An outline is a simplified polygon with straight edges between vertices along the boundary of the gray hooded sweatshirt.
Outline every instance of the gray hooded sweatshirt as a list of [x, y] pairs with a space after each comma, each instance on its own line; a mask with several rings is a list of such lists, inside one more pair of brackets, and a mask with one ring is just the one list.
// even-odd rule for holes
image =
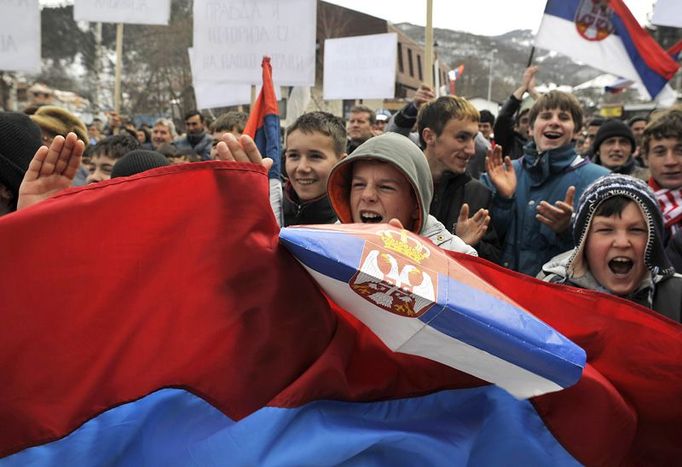
[[359, 160], [373, 160], [386, 162], [391, 164], [401, 171], [411, 185], [419, 206], [419, 216], [412, 229], [413, 232], [427, 238], [433, 243], [444, 249], [477, 256], [476, 250], [448, 231], [442, 223], [428, 213], [433, 195], [433, 182], [427, 161], [421, 150], [407, 137], [394, 133], [385, 134], [371, 138], [360, 146], [350, 155], [336, 164], [329, 177], [327, 189], [332, 206], [342, 223], [353, 223], [350, 202], [350, 190], [353, 172], [353, 163]]

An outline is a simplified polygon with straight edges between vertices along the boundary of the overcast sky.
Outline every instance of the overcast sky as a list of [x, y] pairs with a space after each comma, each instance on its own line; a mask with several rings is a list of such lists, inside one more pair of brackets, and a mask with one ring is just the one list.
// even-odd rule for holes
[[[515, 29], [529, 29], [535, 32], [539, 26], [546, 0], [433, 0], [433, 27], [469, 32], [480, 35], [499, 35]], [[336, 4], [388, 20], [394, 23], [407, 22], [424, 26], [426, 21], [426, 0], [324, 0]], [[623, 0], [642, 25], [647, 24], [647, 17], [651, 16], [654, 0]]]
[[[433, 27], [469, 32], [481, 35], [499, 35], [517, 29], [529, 29], [536, 33], [547, 0], [433, 0]], [[426, 0], [324, 0], [336, 4], [388, 20], [394, 23], [407, 22], [419, 25], [425, 25], [426, 9]], [[647, 24], [653, 9], [654, 0], [623, 0], [642, 25]], [[39, 0], [42, 5], [73, 3], [73, 0]]]

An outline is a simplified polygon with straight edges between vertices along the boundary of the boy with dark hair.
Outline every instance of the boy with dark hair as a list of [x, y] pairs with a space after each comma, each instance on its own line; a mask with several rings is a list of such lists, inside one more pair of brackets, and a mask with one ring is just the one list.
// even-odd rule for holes
[[569, 230], [574, 196], [579, 196], [590, 183], [608, 173], [607, 169], [591, 163], [577, 154], [573, 142], [574, 135], [582, 125], [582, 112], [580, 104], [574, 96], [560, 91], [551, 91], [539, 98], [529, 112], [530, 123], [534, 141], [526, 146], [524, 157], [513, 161], [508, 156], [503, 159], [499, 150], [486, 160], [487, 173], [480, 179], [494, 192], [491, 218], [498, 233], [505, 238], [500, 262], [503, 266], [533, 276], [537, 275], [544, 263], [561, 252], [571, 249], [574, 245]]
[[333, 166], [346, 155], [346, 132], [343, 120], [327, 112], [310, 112], [302, 115], [287, 129], [284, 167], [287, 177], [284, 187], [283, 212], [284, 226], [299, 224], [317, 224], [334, 223], [337, 219], [327, 196], [327, 182]]
[[110, 179], [113, 167], [116, 161], [131, 151], [139, 148], [140, 144], [136, 139], [127, 134], [119, 134], [121, 135], [110, 136], [100, 141], [93, 147], [91, 161], [92, 167], [92, 171], [87, 178], [87, 183], [94, 183]]
[[[664, 227], [665, 228], [663, 241], [670, 251], [670, 256], [676, 259], [676, 263], [680, 263], [678, 259], [682, 250], [682, 108], [677, 107], [664, 112], [654, 117], [643, 131], [641, 148], [642, 156], [652, 174], [648, 184], [653, 190], [663, 215]], [[682, 270], [682, 264], [678, 264], [678, 270]]]
[[[427, 160], [434, 185], [434, 195], [428, 211], [461, 239], [476, 248], [480, 256], [492, 261], [498, 261], [500, 249], [496, 234], [490, 223], [489, 209], [492, 202], [492, 192], [480, 182], [467, 173], [467, 167], [475, 152], [474, 141], [479, 127], [478, 117], [479, 113], [474, 106], [465, 99], [457, 96], [444, 96], [422, 105], [417, 118], [417, 125], [421, 147]], [[469, 212], [475, 213], [469, 218]]]
[[493, 136], [493, 129], [495, 121], [495, 116], [488, 110], [484, 109], [480, 111], [480, 119], [478, 125], [478, 129], [484, 137], [488, 140], [492, 140]]

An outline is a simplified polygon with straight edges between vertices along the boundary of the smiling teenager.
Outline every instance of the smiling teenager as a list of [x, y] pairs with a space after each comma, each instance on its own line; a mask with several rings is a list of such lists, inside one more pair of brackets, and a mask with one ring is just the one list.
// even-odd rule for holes
[[586, 189], [579, 202], [573, 230], [573, 234], [577, 247], [554, 258], [544, 266], [539, 278], [549, 282], [562, 283], [612, 294], [635, 302], [663, 314], [679, 322], [682, 303], [682, 276], [675, 273], [664, 252], [663, 241], [663, 220], [654, 195], [644, 182], [626, 175], [611, 174], [596, 181]]
[[287, 130], [285, 156], [285, 170], [287, 178], [284, 188], [284, 226], [299, 224], [324, 224], [336, 222], [337, 218], [329, 202], [327, 195], [327, 180], [334, 165], [345, 157], [346, 131], [342, 119], [331, 114], [319, 111], [302, 114]]
[[494, 191], [491, 216], [494, 227], [504, 239], [501, 264], [511, 269], [534, 276], [539, 272], [543, 264], [556, 255], [575, 246], [569, 230], [574, 197], [579, 197], [587, 186], [599, 177], [607, 174], [608, 170], [590, 162], [577, 154], [573, 142], [574, 135], [582, 125], [582, 110], [580, 104], [574, 96], [560, 91], [551, 91], [538, 99], [529, 112], [531, 130], [534, 141], [525, 146], [523, 157], [513, 161], [508, 156], [503, 159], [499, 153], [494, 153], [486, 162], [487, 173], [481, 177], [481, 181]]

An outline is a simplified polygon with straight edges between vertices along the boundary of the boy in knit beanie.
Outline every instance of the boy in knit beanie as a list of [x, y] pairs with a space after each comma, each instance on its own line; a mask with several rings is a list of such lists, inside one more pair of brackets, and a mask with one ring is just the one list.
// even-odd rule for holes
[[682, 304], [682, 276], [676, 274], [664, 251], [663, 240], [663, 220], [653, 193], [643, 181], [626, 175], [611, 174], [599, 179], [586, 188], [579, 201], [573, 225], [573, 236], [577, 247], [554, 258], [544, 266], [538, 277], [549, 282], [562, 283], [603, 292], [625, 298], [663, 314], [676, 321], [680, 321]]
[[647, 182], [649, 177], [649, 172], [646, 168], [638, 167], [633, 154], [636, 148], [636, 143], [634, 135], [628, 126], [623, 122], [617, 119], [609, 119], [602, 124], [596, 134], [591, 150], [593, 162], [606, 168], [615, 173], [630, 175]]
[[114, 163], [110, 178], [124, 177], [129, 176], [146, 171], [151, 169], [170, 165], [170, 163], [164, 155], [156, 151], [141, 149], [132, 150]]
[[16, 210], [20, 184], [32, 158], [41, 145], [41, 134], [40, 129], [26, 114], [10, 112], [0, 112], [0, 216]]

